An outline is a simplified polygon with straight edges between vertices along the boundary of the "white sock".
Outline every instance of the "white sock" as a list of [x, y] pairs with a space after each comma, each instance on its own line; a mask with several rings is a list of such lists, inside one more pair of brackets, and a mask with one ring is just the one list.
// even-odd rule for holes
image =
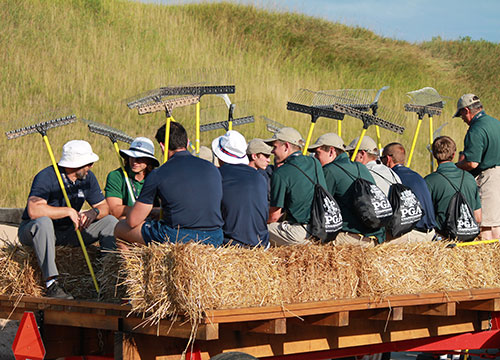
[[57, 280], [53, 279], [49, 279], [51, 280], [47, 280], [46, 283], [46, 288], [48, 288]]
[[440, 355], [440, 360], [447, 360], [448, 358], [449, 357], [445, 354], [446, 355]]

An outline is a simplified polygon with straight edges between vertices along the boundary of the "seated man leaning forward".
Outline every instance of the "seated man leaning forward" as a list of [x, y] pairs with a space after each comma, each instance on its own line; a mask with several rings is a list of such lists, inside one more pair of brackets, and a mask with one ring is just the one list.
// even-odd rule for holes
[[120, 154], [124, 159], [125, 165], [125, 169], [128, 179], [128, 184], [121, 168], [115, 169], [108, 174], [105, 189], [106, 200], [110, 210], [110, 214], [119, 219], [124, 219], [131, 210], [141, 191], [146, 177], [153, 169], [159, 166], [159, 162], [154, 155], [154, 145], [150, 139], [143, 137], [137, 137], [131, 144], [129, 150], [120, 150]]
[[[108, 207], [96, 178], [90, 169], [99, 158], [93, 151], [89, 143], [82, 140], [73, 140], [66, 143], [63, 147], [62, 156], [58, 164], [63, 182], [72, 207], [67, 207], [54, 168], [50, 166], [40, 171], [34, 178], [28, 200], [18, 232], [19, 239], [22, 244], [34, 247], [35, 252], [47, 287], [46, 294], [49, 297], [72, 299], [71, 295], [65, 292], [57, 282], [58, 272], [55, 261], [55, 245], [80, 246], [74, 229], [80, 229], [85, 244], [89, 244], [99, 241], [101, 248], [106, 249], [115, 249], [113, 230], [117, 222], [115, 217], [108, 215]], [[91, 206], [90, 210], [80, 212], [85, 200]]]
[[[304, 156], [301, 152], [301, 148], [305, 144], [298, 130], [288, 127], [284, 127], [274, 134], [273, 138], [264, 141], [273, 146], [273, 152], [276, 162], [283, 164], [273, 172], [271, 183], [271, 190], [270, 211], [268, 223], [271, 244], [277, 246], [309, 243], [310, 235], [308, 229], [314, 192], [314, 184], [307, 177], [326, 188], [326, 183], [321, 165], [318, 160], [308, 156]], [[278, 222], [283, 214], [286, 214], [286, 221]]]
[[247, 146], [245, 138], [237, 131], [232, 130], [213, 140], [212, 145], [213, 152], [219, 160], [220, 166], [219, 170], [222, 176], [223, 195], [222, 202], [222, 214], [224, 221], [223, 231], [224, 235], [224, 243], [246, 247], [264, 246], [269, 247], [269, 236], [267, 226], [268, 213], [267, 186], [267, 181], [257, 170], [247, 165], [249, 161], [246, 152]]
[[[217, 168], [209, 162], [192, 155], [186, 149], [188, 142], [187, 132], [178, 122], [172, 122], [170, 127], [169, 146], [165, 149], [164, 141], [165, 125], [157, 131], [156, 137], [163, 151], [168, 151], [168, 161], [160, 167], [152, 171], [147, 178], [137, 201], [125, 220], [120, 220], [115, 229], [116, 237], [131, 243], [147, 245], [154, 241], [159, 243], [170, 242], [187, 242], [192, 241], [219, 246], [223, 241], [221, 206], [222, 194], [222, 185], [221, 176]], [[163, 216], [161, 220], [146, 220], [152, 209], [155, 196], [159, 196], [161, 201]]]

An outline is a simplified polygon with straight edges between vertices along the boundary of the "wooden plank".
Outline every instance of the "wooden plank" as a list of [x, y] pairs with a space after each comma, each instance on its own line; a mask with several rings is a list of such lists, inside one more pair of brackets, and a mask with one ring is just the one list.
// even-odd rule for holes
[[[144, 320], [136, 318], [124, 318], [122, 323], [123, 331], [158, 336], [166, 336], [187, 339], [191, 337], [192, 328], [190, 323], [181, 323], [177, 322], [173, 325], [171, 321], [163, 320], [156, 326], [141, 326]], [[197, 340], [215, 340], [219, 338], [219, 324], [199, 324], [195, 337]]]
[[458, 308], [461, 309], [480, 311], [500, 311], [500, 298], [495, 298], [493, 299], [473, 301], [467, 301], [461, 302], [458, 304]]
[[118, 318], [92, 314], [86, 314], [83, 317], [80, 313], [66, 312], [52, 311], [44, 310], [44, 323], [54, 325], [60, 325], [77, 327], [101, 329], [112, 330], [118, 330]]
[[286, 334], [287, 330], [287, 321], [284, 317], [279, 319], [275, 319], [262, 321], [255, 321], [237, 324], [233, 327], [234, 330], [246, 332], [268, 334]]
[[399, 321], [403, 320], [403, 307], [393, 307], [389, 309], [371, 310], [360, 312], [360, 316], [361, 316], [369, 320], [395, 321]]
[[456, 302], [447, 302], [449, 303], [437, 304], [422, 305], [407, 307], [404, 308], [404, 314], [410, 314], [430, 316], [456, 316]]
[[302, 320], [298, 319], [295, 319], [299, 321], [294, 321], [294, 323], [298, 323], [303, 322], [310, 325], [320, 326], [324, 326], [341, 327], [349, 325], [349, 311], [342, 311], [337, 313], [321, 315], [315, 315], [306, 317]]

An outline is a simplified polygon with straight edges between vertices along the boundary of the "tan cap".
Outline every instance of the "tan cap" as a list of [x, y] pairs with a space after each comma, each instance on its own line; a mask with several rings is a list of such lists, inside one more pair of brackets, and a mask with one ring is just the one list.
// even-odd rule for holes
[[465, 94], [460, 97], [460, 98], [457, 103], [457, 110], [453, 117], [460, 117], [460, 110], [467, 107], [480, 102], [480, 98], [473, 94]]
[[250, 141], [247, 147], [246, 153], [249, 155], [252, 154], [257, 154], [261, 153], [267, 155], [271, 155], [272, 147], [267, 144], [263, 140], [259, 138], [255, 138]]
[[317, 139], [315, 143], [309, 146], [308, 151], [312, 152], [313, 151], [317, 148], [324, 145], [334, 147], [338, 149], [343, 150], [345, 149], [345, 145], [343, 139], [335, 133], [326, 133], [321, 136]]
[[[372, 138], [368, 136], [364, 136], [361, 142], [359, 149], [365, 151], [370, 154], [375, 155], [379, 155], [379, 153], [378, 148], [376, 143]], [[357, 137], [347, 146], [346, 147], [346, 151], [350, 151], [355, 149], [357, 144], [359, 140], [359, 137]]]
[[272, 138], [263, 140], [265, 143], [270, 144], [277, 140], [285, 142], [301, 147], [303, 147], [305, 144], [304, 140], [299, 132], [293, 128], [289, 127], [283, 127], [274, 134]]

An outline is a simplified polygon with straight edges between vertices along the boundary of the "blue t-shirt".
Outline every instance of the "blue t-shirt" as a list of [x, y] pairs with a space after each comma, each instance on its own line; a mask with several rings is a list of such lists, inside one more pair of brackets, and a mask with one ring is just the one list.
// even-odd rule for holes
[[176, 153], [164, 164], [150, 173], [146, 179], [144, 185], [137, 201], [146, 204], [153, 204], [155, 197], [160, 196], [163, 212], [163, 219], [168, 226], [175, 228], [195, 229], [209, 231], [220, 229], [223, 224], [221, 212], [222, 188], [221, 176], [218, 170], [212, 163], [194, 156], [187, 151], [181, 151]]
[[259, 245], [267, 247], [269, 241], [269, 237], [267, 225], [269, 210], [267, 195], [267, 180], [257, 170], [247, 165], [240, 164], [238, 165], [224, 164], [219, 169], [222, 176], [223, 197], [222, 202], [222, 214], [224, 221], [223, 232], [224, 230], [224, 243], [226, 243], [231, 239], [238, 243], [250, 246], [254, 246]]
[[[72, 208], [79, 212], [86, 200], [91, 205], [97, 204], [104, 200], [104, 196], [100, 188], [97, 179], [90, 170], [84, 180], [77, 179], [73, 184], [66, 176], [64, 168], [60, 167], [59, 168], [65, 187]], [[38, 173], [34, 178], [29, 195], [28, 197], [35, 196], [46, 200], [48, 205], [56, 207], [66, 207], [66, 203], [55, 172], [51, 165]], [[69, 216], [61, 219], [53, 220], [54, 228], [62, 229], [74, 226]], [[26, 207], [21, 218], [24, 220], [30, 219]]]
[[391, 169], [400, 177], [403, 184], [411, 189], [423, 207], [424, 215], [416, 225], [416, 229], [423, 231], [431, 230], [435, 228], [436, 224], [434, 209], [430, 192], [424, 179], [416, 172], [400, 164], [398, 164]]

